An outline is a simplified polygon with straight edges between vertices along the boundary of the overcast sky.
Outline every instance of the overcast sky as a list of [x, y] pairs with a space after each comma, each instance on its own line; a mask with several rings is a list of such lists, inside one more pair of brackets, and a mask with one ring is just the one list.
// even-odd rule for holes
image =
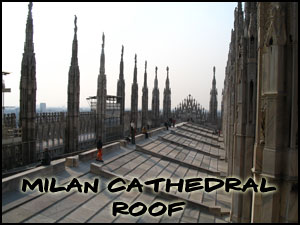
[[[149, 106], [151, 110], [152, 95], [155, 73], [155, 66], [158, 66], [158, 84], [160, 92], [160, 109], [163, 104], [163, 93], [167, 73], [165, 68], [169, 65], [169, 75], [171, 91], [171, 106], [173, 110], [190, 93], [204, 108], [208, 109], [213, 75], [213, 66], [216, 66], [216, 83], [218, 91], [218, 110], [220, 110], [221, 97], [225, 74], [225, 68], [228, 54], [231, 30], [233, 28], [234, 12], [237, 3], [202, 3], [198, 2], [134, 3], [115, 2], [103, 3], [58, 3], [34, 2], [32, 12], [33, 18], [34, 34], [33, 38], [36, 61], [37, 96], [36, 103], [46, 102], [47, 106], [67, 106], [67, 90], [68, 74], [71, 61], [72, 47], [74, 32], [74, 15], [77, 15], [78, 58], [80, 73], [80, 107], [88, 107], [87, 97], [97, 95], [97, 78], [99, 73], [102, 38], [102, 31], [105, 35], [105, 70], [107, 77], [107, 95], [116, 95], [121, 53], [121, 46], [124, 44], [125, 107], [130, 109], [131, 90], [134, 68], [134, 54], [137, 54], [137, 59], [139, 98], [138, 107], [141, 108], [142, 91], [143, 85], [145, 60], [147, 60]], [[11, 89], [11, 93], [5, 94], [5, 106], [19, 106], [19, 90], [22, 55], [24, 51], [25, 32], [28, 9], [28, 3], [20, 3], [2, 3], [2, 71], [7, 71], [12, 73], [4, 77], [6, 86]]]

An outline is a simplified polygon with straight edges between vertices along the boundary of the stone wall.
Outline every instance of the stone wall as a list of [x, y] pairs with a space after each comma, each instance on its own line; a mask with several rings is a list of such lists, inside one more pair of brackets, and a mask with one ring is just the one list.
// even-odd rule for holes
[[258, 183], [262, 177], [266, 177], [269, 184], [277, 187], [278, 191], [265, 195], [249, 192], [243, 195], [233, 194], [231, 218], [233, 222], [298, 222], [298, 86], [298, 3], [269, 3], [245, 3], [244, 12], [240, 2], [234, 13], [234, 28], [231, 32], [231, 41], [229, 51], [224, 84], [222, 125], [226, 155], [228, 163], [228, 175], [238, 177], [243, 180], [252, 176]]

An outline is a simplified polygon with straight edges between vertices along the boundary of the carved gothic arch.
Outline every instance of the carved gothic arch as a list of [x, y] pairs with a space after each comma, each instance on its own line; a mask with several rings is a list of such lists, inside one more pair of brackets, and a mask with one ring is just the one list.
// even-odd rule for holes
[[286, 18], [285, 11], [283, 3], [274, 3], [270, 11], [269, 20], [269, 27], [268, 27], [266, 36], [264, 42], [264, 46], [268, 47], [272, 45], [285, 45], [287, 39], [286, 30], [285, 20]]

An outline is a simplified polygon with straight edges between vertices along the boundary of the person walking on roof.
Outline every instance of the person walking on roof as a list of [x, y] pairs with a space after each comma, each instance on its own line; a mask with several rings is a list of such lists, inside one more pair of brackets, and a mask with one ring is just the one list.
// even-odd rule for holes
[[96, 160], [102, 162], [103, 162], [102, 155], [102, 148], [103, 144], [102, 143], [101, 136], [99, 136], [99, 139], [97, 143], [97, 147], [98, 151]]

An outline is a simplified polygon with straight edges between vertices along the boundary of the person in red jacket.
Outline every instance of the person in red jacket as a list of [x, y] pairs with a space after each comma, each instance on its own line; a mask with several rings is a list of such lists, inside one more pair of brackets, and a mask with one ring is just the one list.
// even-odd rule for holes
[[102, 143], [101, 136], [99, 136], [99, 139], [97, 143], [97, 147], [98, 151], [96, 160], [102, 162], [103, 162], [102, 155], [102, 148], [103, 144]]

